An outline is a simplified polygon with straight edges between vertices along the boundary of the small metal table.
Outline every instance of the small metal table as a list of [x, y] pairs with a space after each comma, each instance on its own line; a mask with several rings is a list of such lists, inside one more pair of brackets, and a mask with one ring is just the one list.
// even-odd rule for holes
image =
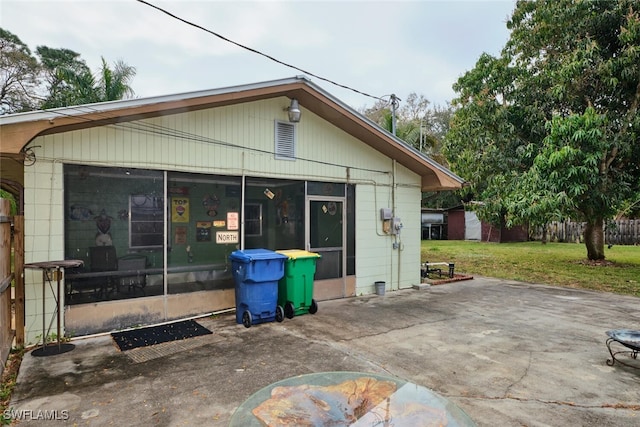
[[[42, 273], [42, 319], [43, 323], [42, 328], [42, 346], [32, 352], [32, 356], [44, 356], [64, 353], [73, 350], [75, 346], [69, 343], [62, 343], [61, 336], [61, 309], [60, 305], [61, 301], [61, 278], [63, 269], [68, 268], [80, 267], [85, 263], [81, 260], [60, 260], [58, 261], [51, 261], [30, 263], [24, 265], [24, 269], [40, 269]], [[54, 298], [55, 304], [54, 312], [49, 324], [49, 328], [46, 327], [46, 300], [45, 295], [47, 282], [48, 283]], [[56, 337], [57, 345], [47, 345], [47, 341], [54, 317], [57, 321], [57, 333]], [[53, 279], [57, 284], [57, 289], [53, 290]]]
[[[620, 329], [606, 331], [606, 333], [609, 338], [606, 340], [606, 344], [612, 358], [606, 361], [607, 365], [613, 366], [616, 361], [623, 365], [635, 368], [640, 369], [640, 365], [634, 365], [626, 363], [615, 357], [617, 354], [624, 354], [633, 359], [637, 359], [640, 351], [640, 330]], [[616, 343], [624, 347], [614, 352], [611, 346]]]

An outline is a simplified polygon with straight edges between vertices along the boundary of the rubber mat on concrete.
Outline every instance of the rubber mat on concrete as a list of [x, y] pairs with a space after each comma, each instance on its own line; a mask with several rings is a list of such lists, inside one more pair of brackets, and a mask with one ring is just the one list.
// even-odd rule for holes
[[120, 332], [116, 332], [111, 334], [115, 342], [121, 351], [131, 350], [136, 348], [145, 347], [167, 342], [183, 340], [189, 338], [205, 335], [212, 334], [211, 331], [193, 320], [184, 321], [151, 327], [143, 328]]
[[206, 345], [224, 341], [224, 337], [216, 334], [194, 337], [194, 338], [168, 342], [150, 346], [136, 348], [129, 351], [123, 352], [130, 359], [135, 363], [141, 363], [163, 357], [172, 356], [181, 352], [189, 351]]

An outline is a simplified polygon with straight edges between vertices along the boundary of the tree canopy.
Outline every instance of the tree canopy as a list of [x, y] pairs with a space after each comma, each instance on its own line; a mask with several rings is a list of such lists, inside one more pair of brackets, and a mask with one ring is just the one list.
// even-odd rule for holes
[[26, 44], [13, 34], [0, 27], [0, 114], [15, 112], [28, 111], [34, 109], [38, 99], [37, 93], [39, 64]]
[[121, 61], [116, 61], [111, 68], [103, 57], [100, 70], [94, 75], [78, 53], [64, 48], [52, 48], [45, 46], [37, 46], [35, 56], [16, 35], [0, 28], [0, 114], [52, 108], [116, 100], [131, 97], [134, 93], [130, 85], [136, 72], [135, 68]]
[[[449, 129], [449, 122], [454, 112], [450, 105], [442, 106], [431, 106], [431, 102], [423, 95], [419, 95], [414, 92], [409, 94], [406, 100], [402, 102], [396, 112], [396, 136], [414, 148], [428, 155], [445, 166], [447, 162], [441, 152], [441, 147], [445, 136]], [[379, 100], [372, 107], [365, 109], [361, 113], [391, 133], [393, 125], [393, 115], [389, 103], [384, 100]]]
[[569, 218], [586, 222], [584, 239], [589, 260], [604, 259], [603, 225], [626, 206], [632, 206], [640, 194], [640, 118], [637, 111], [640, 101], [640, 4], [635, 0], [602, 1], [570, 0], [541, 0], [536, 2], [519, 1], [507, 25], [512, 34], [498, 58], [484, 53], [472, 69], [460, 78], [453, 87], [458, 95], [453, 103], [457, 108], [443, 148], [453, 170], [472, 183], [471, 191], [482, 203], [479, 216], [494, 223], [542, 225], [553, 219]]

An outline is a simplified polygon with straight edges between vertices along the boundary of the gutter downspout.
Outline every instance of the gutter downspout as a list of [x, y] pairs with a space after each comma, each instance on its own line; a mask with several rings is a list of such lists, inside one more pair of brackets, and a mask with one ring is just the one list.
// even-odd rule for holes
[[[397, 271], [396, 290], [400, 290], [400, 277], [401, 269], [400, 267], [401, 263], [399, 237], [400, 230], [392, 230], [394, 238], [394, 242], [392, 252], [393, 255], [393, 249], [398, 249], [397, 258], [398, 266]], [[394, 158], [394, 161], [393, 159], [392, 190], [393, 218], [396, 218], [397, 198], [396, 190], [397, 184], [396, 176], [397, 172], [397, 162]], [[391, 290], [394, 290], [393, 285], [393, 274], [392, 276], [392, 283]], [[394, 227], [393, 223], [391, 227]]]

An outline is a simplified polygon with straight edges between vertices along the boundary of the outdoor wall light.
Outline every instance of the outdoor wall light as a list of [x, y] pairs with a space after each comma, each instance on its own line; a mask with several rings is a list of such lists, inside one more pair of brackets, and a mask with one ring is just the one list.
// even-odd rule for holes
[[289, 112], [288, 113], [289, 121], [293, 123], [297, 123], [300, 121], [301, 115], [301, 111], [299, 107], [298, 99], [292, 98], [290, 106], [285, 110]]

